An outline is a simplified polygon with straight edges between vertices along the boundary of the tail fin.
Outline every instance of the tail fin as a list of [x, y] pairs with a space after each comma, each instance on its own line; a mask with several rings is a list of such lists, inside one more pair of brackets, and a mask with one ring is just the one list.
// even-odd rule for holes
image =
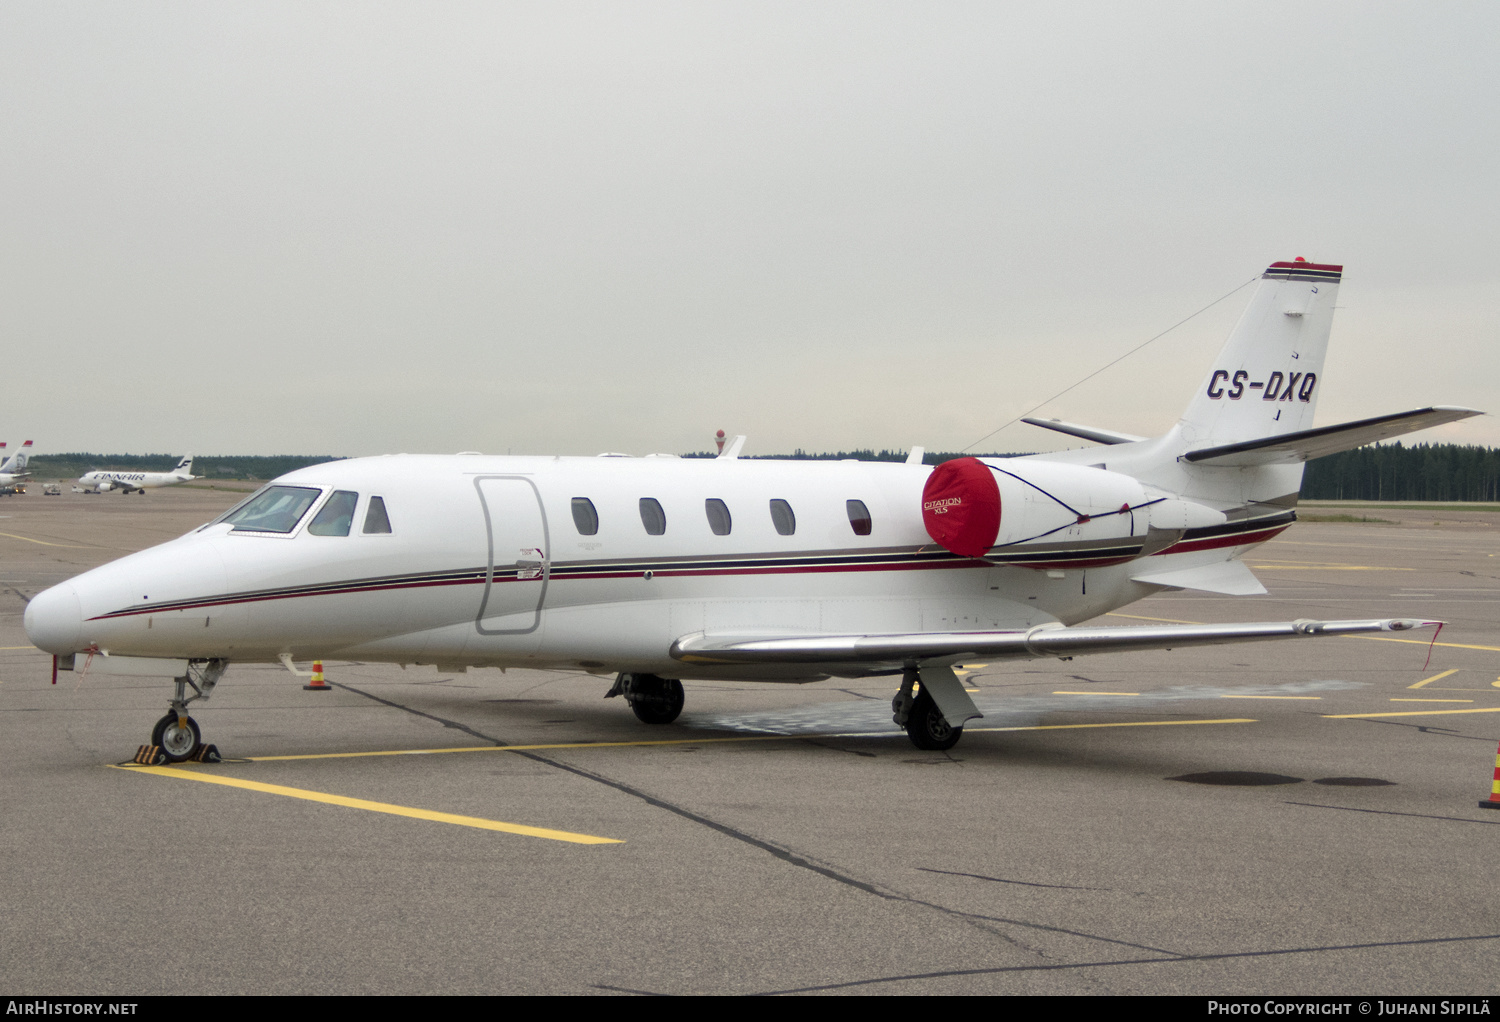
[[[0, 473], [13, 474], [23, 474], [27, 471], [27, 467], [32, 450], [33, 442], [27, 439], [18, 451], [0, 464]], [[0, 448], [4, 448], [4, 444], [0, 444]]]
[[1189, 450], [1233, 443], [1308, 429], [1312, 424], [1342, 266], [1310, 263], [1300, 258], [1293, 261], [1272, 263], [1264, 273], [1258, 288], [1200, 389], [1184, 413], [1177, 427]]
[[172, 471], [191, 475], [194, 457], [193, 453], [187, 453], [179, 462]]

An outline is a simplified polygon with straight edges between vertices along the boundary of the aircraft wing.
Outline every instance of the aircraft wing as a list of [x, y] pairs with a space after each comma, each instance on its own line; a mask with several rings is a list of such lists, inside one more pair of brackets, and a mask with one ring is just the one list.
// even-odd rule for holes
[[701, 632], [680, 637], [670, 648], [671, 657], [687, 664], [902, 663], [945, 660], [958, 663], [968, 658], [1027, 659], [1306, 637], [1407, 630], [1435, 625], [1440, 622], [1411, 619], [1377, 619], [1342, 621], [1298, 620], [1288, 622], [1128, 626], [1081, 626], [1041, 625], [1026, 630], [961, 632], [770, 637]]
[[1020, 421], [1091, 441], [1111, 445], [1141, 441], [1148, 438], [1069, 423], [1060, 420], [1023, 417]]
[[1296, 463], [1355, 448], [1384, 439], [1482, 414], [1476, 410], [1453, 406], [1434, 406], [1428, 408], [1289, 433], [1193, 451], [1182, 456], [1182, 460], [1192, 463], [1216, 466], [1247, 466]]

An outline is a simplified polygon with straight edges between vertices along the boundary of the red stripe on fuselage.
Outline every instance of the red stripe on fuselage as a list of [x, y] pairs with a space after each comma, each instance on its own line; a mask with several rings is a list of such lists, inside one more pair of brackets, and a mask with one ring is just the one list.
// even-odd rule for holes
[[1157, 556], [1174, 553], [1180, 553], [1236, 546], [1257, 544], [1271, 539], [1289, 527], [1291, 523], [1259, 531], [1197, 540], [1180, 542], [1151, 556]]

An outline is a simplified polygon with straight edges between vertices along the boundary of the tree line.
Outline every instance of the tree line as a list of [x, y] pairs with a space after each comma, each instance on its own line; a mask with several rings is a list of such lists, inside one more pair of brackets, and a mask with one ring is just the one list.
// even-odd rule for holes
[[[172, 470], [181, 458], [181, 454], [153, 454], [141, 455], [77, 453], [39, 454], [31, 457], [29, 466], [34, 478], [41, 479], [77, 478], [90, 471], [102, 470], [162, 472]], [[281, 455], [277, 456], [195, 456], [192, 473], [209, 481], [239, 479], [270, 479], [307, 466], [343, 459], [332, 455], [314, 456]]]
[[[1420, 444], [1408, 447], [1397, 441], [1389, 445], [1377, 444], [1322, 457], [1307, 464], [1300, 495], [1309, 500], [1500, 501], [1500, 449], [1452, 444]], [[794, 460], [826, 460], [905, 461], [908, 452], [870, 449], [816, 454], [797, 449], [792, 455], [772, 455], [763, 457]], [[968, 454], [960, 452], [926, 452], [923, 463], [934, 465], [959, 457], [1015, 457], [1019, 454]], [[685, 457], [714, 458], [712, 452], [698, 452]]]
[[[1420, 444], [1406, 447], [1399, 441], [1388, 445], [1378, 444], [1329, 455], [1307, 464], [1301, 491], [1302, 498], [1332, 500], [1500, 501], [1500, 449], [1452, 444]], [[92, 470], [165, 471], [173, 468], [181, 456], [168, 454], [138, 455], [80, 453], [35, 455], [30, 468], [37, 479], [78, 477]], [[310, 465], [339, 460], [337, 456], [280, 455], [276, 456], [198, 456], [194, 463], [194, 474], [210, 480], [270, 479]], [[851, 460], [893, 462], [906, 461], [908, 451], [861, 449], [817, 454], [798, 449], [790, 454], [752, 456], [788, 460]], [[926, 452], [923, 463], [934, 465], [959, 457], [1017, 457], [1015, 453]], [[713, 458], [716, 452], [694, 452], [684, 458]]]
[[1452, 444], [1420, 444], [1407, 447], [1398, 441], [1389, 445], [1378, 444], [1329, 455], [1307, 464], [1301, 491], [1303, 499], [1425, 501], [1500, 501], [1500, 449]]

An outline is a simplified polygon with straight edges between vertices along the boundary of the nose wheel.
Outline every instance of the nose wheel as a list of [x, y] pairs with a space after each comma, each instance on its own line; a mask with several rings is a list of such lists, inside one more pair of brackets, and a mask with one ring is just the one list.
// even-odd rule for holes
[[160, 748], [166, 755], [170, 762], [180, 762], [190, 759], [198, 750], [201, 745], [200, 729], [193, 717], [179, 717], [176, 712], [169, 712], [154, 725], [151, 744]]

